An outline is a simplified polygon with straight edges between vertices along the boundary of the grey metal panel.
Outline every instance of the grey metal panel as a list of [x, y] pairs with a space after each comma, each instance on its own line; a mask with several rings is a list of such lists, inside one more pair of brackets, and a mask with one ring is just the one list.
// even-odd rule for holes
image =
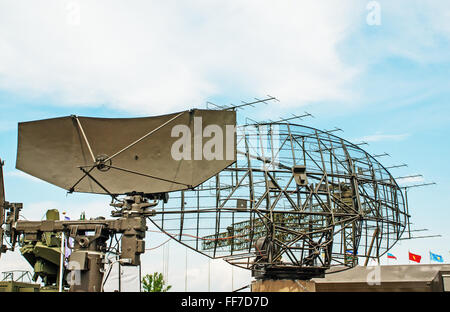
[[441, 270], [446, 270], [450, 269], [450, 265], [442, 265], [417, 264], [413, 265], [394, 265], [372, 266], [359, 266], [346, 270], [341, 267], [336, 267], [327, 271], [326, 277], [322, 279], [315, 279], [316, 283], [329, 282], [359, 282], [363, 283], [367, 282], [367, 278], [371, 273], [375, 273], [375, 269], [379, 269], [381, 281], [386, 282], [407, 282], [432, 281]]
[[[434, 287], [433, 282], [441, 271], [446, 271], [450, 269], [450, 265], [426, 265], [410, 265], [368, 266], [359, 266], [340, 272], [343, 268], [338, 267], [325, 272], [334, 274], [328, 274], [323, 278], [317, 278], [313, 279], [316, 285], [316, 291], [411, 291], [442, 291], [440, 287]], [[374, 279], [377, 275], [376, 269], [378, 269], [378, 280]]]
[[443, 276], [442, 274], [443, 284], [443, 290], [446, 292], [450, 292], [450, 274], [444, 274]]
[[[226, 125], [236, 125], [236, 113], [232, 111], [191, 110], [179, 113], [153, 117], [116, 119], [77, 117], [78, 121], [72, 116], [59, 118], [19, 123], [18, 146], [16, 168], [45, 181], [69, 190], [85, 175], [78, 167], [85, 166], [86, 171], [94, 165], [89, 146], [95, 158], [102, 155], [109, 157], [138, 140], [143, 139], [113, 158], [110, 169], [104, 172], [94, 167], [89, 176], [82, 179], [74, 188], [76, 192], [99, 193], [103, 194], [108, 193], [94, 181], [96, 180], [112, 194], [122, 194], [134, 191], [148, 193], [156, 193], [187, 189], [191, 186], [196, 186], [235, 162], [236, 156], [230, 160], [193, 160], [194, 146], [194, 117], [202, 117], [202, 130], [209, 125], [217, 125], [226, 133]], [[171, 136], [172, 128], [176, 125], [185, 125], [191, 130], [191, 160], [175, 160], [171, 155], [171, 146], [180, 138]], [[155, 129], [159, 129], [147, 137], [144, 137]]]

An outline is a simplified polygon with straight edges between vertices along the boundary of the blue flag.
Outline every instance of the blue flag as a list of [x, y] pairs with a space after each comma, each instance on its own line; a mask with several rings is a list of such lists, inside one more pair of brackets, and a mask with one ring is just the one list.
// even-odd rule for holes
[[442, 263], [444, 262], [443, 257], [441, 255], [435, 254], [431, 252], [430, 253], [430, 260], [433, 261], [439, 262]]

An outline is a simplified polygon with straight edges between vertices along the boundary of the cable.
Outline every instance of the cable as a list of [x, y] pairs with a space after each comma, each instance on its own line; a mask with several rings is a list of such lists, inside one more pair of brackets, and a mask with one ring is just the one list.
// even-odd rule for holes
[[250, 284], [249, 284], [247, 285], [246, 285], [240, 288], [234, 290], [231, 292], [238, 292], [242, 290], [250, 287]]
[[[107, 281], [112, 270], [113, 265], [116, 263], [130, 263], [130, 261], [126, 261], [131, 259], [119, 259], [121, 260], [117, 260], [110, 263], [109, 266], [108, 272], [106, 276], [104, 278], [102, 282], [101, 288], [101, 292], [105, 291], [104, 290], [104, 286]], [[119, 273], [120, 275], [120, 270]]]
[[144, 249], [147, 251], [154, 250], [164, 245], [169, 242], [172, 238], [171, 237], [163, 243], [155, 247], [151, 248]]
[[[118, 260], [111, 262], [109, 265], [108, 273], [107, 273], [102, 282], [101, 288], [101, 292], [105, 291], [104, 290], [104, 286], [112, 270], [113, 265], [121, 260]], [[120, 275], [120, 272], [119, 273]]]
[[[29, 220], [22, 214], [20, 214], [19, 217], [21, 217], [27, 221]], [[42, 219], [41, 218], [41, 220], [42, 220]]]

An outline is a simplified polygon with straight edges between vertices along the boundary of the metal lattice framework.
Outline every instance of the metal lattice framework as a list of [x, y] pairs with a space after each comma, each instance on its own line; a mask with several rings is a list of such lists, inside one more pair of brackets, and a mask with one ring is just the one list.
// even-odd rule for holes
[[240, 126], [237, 131], [237, 162], [194, 189], [172, 193], [168, 202], [157, 210], [157, 216], [151, 219], [158, 228], [183, 244], [212, 258], [223, 258], [231, 264], [254, 270], [258, 267], [310, 269], [326, 269], [335, 265], [355, 266], [360, 258], [378, 258], [387, 252], [401, 236], [409, 222], [402, 191], [390, 173], [372, 156], [356, 145], [325, 131], [291, 123], [266, 123]]

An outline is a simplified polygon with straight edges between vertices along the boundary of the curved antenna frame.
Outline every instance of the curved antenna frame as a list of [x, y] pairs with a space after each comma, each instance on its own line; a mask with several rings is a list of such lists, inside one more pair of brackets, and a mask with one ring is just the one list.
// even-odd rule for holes
[[169, 233], [181, 243], [212, 258], [223, 258], [232, 264], [259, 272], [267, 272], [267, 268], [285, 270], [293, 269], [303, 273], [309, 271], [316, 275], [334, 265], [356, 266], [360, 258], [378, 258], [387, 252], [403, 234], [408, 218], [402, 191], [389, 171], [373, 157], [359, 147], [334, 135], [330, 132], [290, 123], [259, 123], [241, 127], [241, 133], [237, 135], [239, 161], [193, 190], [172, 194], [168, 204], [156, 211], [156, 217], [153, 221], [161, 231]]

